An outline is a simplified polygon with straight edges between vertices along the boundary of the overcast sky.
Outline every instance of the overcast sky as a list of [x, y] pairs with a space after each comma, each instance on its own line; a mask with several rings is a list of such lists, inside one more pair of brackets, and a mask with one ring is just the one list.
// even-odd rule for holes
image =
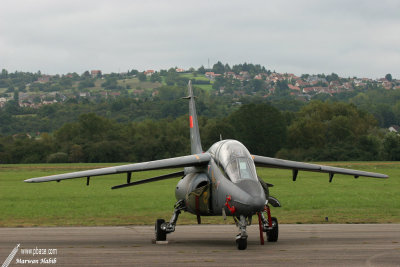
[[232, 0], [193, 1], [189, 0], [150, 0], [146, 1], [126, 0], [0, 0], [0, 69], [35, 72], [39, 70], [48, 74], [75, 72], [82, 73], [86, 70], [99, 69], [106, 73], [113, 72], [122, 72], [132, 69], [144, 70], [149, 69], [159, 70], [174, 67], [188, 68], [212, 65], [218, 61], [232, 65], [245, 62], [264, 65], [267, 69], [296, 74], [336, 73], [344, 77], [354, 76], [376, 78], [391, 73], [394, 78], [400, 79], [400, 0], [365, 0], [361, 1], [343, 0], [295, 0], [291, 1], [277, 0], [236, 1]]

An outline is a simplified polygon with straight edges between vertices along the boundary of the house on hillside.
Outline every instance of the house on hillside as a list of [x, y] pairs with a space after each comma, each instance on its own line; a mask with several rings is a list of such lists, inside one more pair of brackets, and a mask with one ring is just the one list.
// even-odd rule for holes
[[205, 74], [205, 78], [206, 77], [211, 80], [215, 80], [215, 77], [220, 76], [222, 75], [220, 74], [216, 74], [213, 72], [206, 72]]
[[143, 73], [148, 77], [154, 74], [156, 72], [153, 70], [147, 70]]
[[288, 84], [288, 86], [290, 90], [294, 90], [300, 92], [301, 91], [300, 87], [290, 84]]
[[242, 71], [238, 74], [241, 76], [245, 79], [249, 79], [250, 77], [250, 76], [249, 72], [245, 71]]
[[226, 77], [230, 77], [235, 78], [236, 74], [233, 72], [225, 72], [224, 75]]
[[19, 105], [21, 107], [30, 107], [35, 108], [36, 106], [35, 104], [27, 101], [23, 101], [25, 102], [20, 102]]
[[43, 75], [39, 77], [38, 78], [36, 82], [41, 83], [48, 83], [50, 81], [50, 77], [52, 76], [49, 75]]
[[383, 88], [387, 90], [393, 89], [392, 88], [393, 86], [391, 82], [387, 81], [386, 81], [382, 83]]
[[90, 93], [88, 92], [80, 92], [79, 95], [81, 97], [90, 97]]
[[305, 87], [309, 86], [309, 83], [306, 82], [300, 79], [298, 79], [295, 84], [296, 86], [301, 87]]
[[49, 105], [57, 103], [58, 101], [54, 99], [55, 100], [46, 101], [42, 101], [42, 105]]
[[5, 105], [7, 101], [7, 99], [3, 97], [0, 97], [0, 108], [3, 108]]
[[101, 77], [102, 74], [101, 70], [91, 70], [91, 74], [92, 78]]

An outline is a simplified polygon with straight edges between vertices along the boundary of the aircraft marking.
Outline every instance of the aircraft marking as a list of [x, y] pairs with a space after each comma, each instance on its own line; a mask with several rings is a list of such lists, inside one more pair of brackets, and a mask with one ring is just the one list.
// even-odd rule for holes
[[193, 117], [191, 116], [189, 117], [190, 123], [190, 128], [193, 128]]

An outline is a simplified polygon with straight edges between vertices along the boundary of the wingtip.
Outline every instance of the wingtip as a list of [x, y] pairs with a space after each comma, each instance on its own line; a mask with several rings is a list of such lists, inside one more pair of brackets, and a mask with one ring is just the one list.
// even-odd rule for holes
[[390, 177], [388, 175], [384, 174], [377, 174], [377, 176], [375, 177], [383, 179], [387, 179]]
[[379, 174], [371, 177], [377, 178], [386, 179], [390, 178], [389, 177], [389, 176], [384, 174]]
[[42, 181], [38, 181], [37, 178], [29, 178], [31, 179], [27, 179], [22, 182], [31, 183], [37, 183]]

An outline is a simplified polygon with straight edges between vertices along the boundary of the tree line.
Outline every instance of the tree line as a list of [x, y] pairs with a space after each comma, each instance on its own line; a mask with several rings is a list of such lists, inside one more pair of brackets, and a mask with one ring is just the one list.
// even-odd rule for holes
[[[199, 119], [201, 137], [204, 150], [220, 139], [238, 139], [254, 154], [297, 160], [315, 161], [328, 160], [400, 160], [400, 136], [378, 127], [378, 123], [374, 116], [358, 108], [353, 104], [330, 102], [313, 101], [296, 112], [281, 111], [267, 103], [245, 104], [228, 115], [218, 118], [202, 116]], [[45, 133], [38, 138], [31, 138], [25, 134], [0, 136], [0, 163], [85, 162], [134, 162], [152, 160], [190, 154], [188, 115], [184, 115], [173, 118], [149, 119], [133, 122], [129, 121], [121, 122], [92, 113], [79, 115], [79, 120], [65, 123], [51, 134]]]

